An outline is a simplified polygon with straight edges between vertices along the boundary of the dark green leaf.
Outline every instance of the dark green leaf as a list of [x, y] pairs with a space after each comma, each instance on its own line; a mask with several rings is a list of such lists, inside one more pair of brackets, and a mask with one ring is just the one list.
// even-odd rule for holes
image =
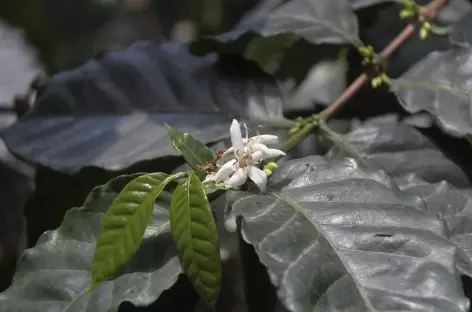
[[[104, 213], [126, 185], [141, 174], [121, 176], [104, 185], [96, 187], [91, 193], [81, 208], [75, 208], [68, 211], [61, 226], [56, 230], [44, 233], [34, 248], [26, 250], [19, 262], [15, 278], [11, 287], [0, 296], [0, 311], [17, 312], [26, 311], [30, 312], [61, 311], [87, 287], [91, 280], [92, 261], [97, 238]], [[168, 204], [158, 199], [151, 221], [135, 257], [111, 280], [102, 282], [90, 292], [82, 295], [66, 312], [83, 312], [88, 311], [117, 312], [120, 304], [125, 300], [137, 305], [148, 305], [157, 299], [163, 291], [172, 286], [181, 272], [179, 261], [175, 253], [169, 229]]]
[[460, 273], [472, 277], [472, 212], [470, 208], [472, 201], [472, 189], [459, 189], [444, 181], [434, 184], [429, 183], [423, 180], [414, 174], [396, 178], [395, 181], [401, 190], [407, 194], [417, 195], [422, 197], [430, 214], [444, 220], [450, 239], [458, 248], [458, 258], [456, 265]]
[[204, 144], [196, 139], [189, 133], [182, 133], [168, 125], [167, 126], [168, 131], [172, 144], [177, 151], [181, 153], [185, 160], [190, 166], [194, 170], [198, 171], [198, 166], [207, 161], [212, 159], [213, 155], [210, 148], [209, 148]]
[[467, 12], [457, 24], [455, 24], [451, 33], [451, 39], [454, 43], [461, 44], [472, 44], [472, 9], [469, 4], [468, 9], [464, 9], [463, 12]]
[[[109, 278], [133, 256], [140, 245], [145, 231], [152, 217], [155, 200], [163, 190], [167, 184], [176, 177], [161, 173], [149, 173], [138, 177], [130, 182], [120, 193], [109, 207], [104, 216], [98, 238], [92, 265], [92, 276], [91, 287], [95, 287], [99, 283]], [[167, 225], [162, 228], [157, 230], [157, 233], [167, 230]]]
[[443, 130], [450, 134], [458, 137], [472, 133], [472, 116], [470, 113], [472, 90], [472, 71], [470, 71], [472, 64], [472, 49], [467, 47], [457, 47], [451, 50], [442, 52], [433, 52], [414, 66], [398, 79], [392, 81], [391, 89], [397, 96], [400, 102], [405, 109], [412, 113], [423, 111], [427, 111], [435, 117]]
[[[354, 128], [346, 137], [349, 144], [361, 152], [364, 153], [368, 162], [377, 168], [384, 170], [392, 177], [402, 176], [406, 174], [414, 173], [424, 180], [433, 183], [439, 182], [445, 180], [451, 183], [457, 187], [470, 187], [471, 185], [466, 175], [462, 169], [452, 161], [429, 139], [419, 131], [404, 122], [399, 122], [397, 116], [393, 115], [383, 116], [369, 119], [362, 124]], [[329, 151], [329, 157], [339, 159], [348, 156], [345, 152], [336, 147]]]
[[278, 35], [294, 34], [299, 38], [303, 38], [314, 44], [324, 44], [329, 43], [333, 44], [354, 42], [358, 41], [357, 34], [358, 29], [356, 16], [352, 11], [349, 1], [339, 0], [278, 0], [274, 1], [266, 0], [260, 3], [255, 9], [244, 17], [239, 24], [229, 32], [215, 37], [216, 42], [226, 42], [236, 40], [243, 35], [249, 33], [254, 33], [262, 37], [267, 38]]
[[357, 10], [380, 4], [389, 3], [395, 2], [395, 0], [348, 0], [354, 10]]
[[278, 295], [288, 310], [295, 312], [330, 311], [372, 312], [385, 311], [412, 311], [417, 312], [468, 311], [469, 302], [464, 294], [456, 264], [457, 247], [450, 242], [444, 222], [430, 214], [421, 198], [401, 193], [383, 171], [373, 172], [362, 169], [351, 159], [329, 162], [323, 158], [314, 156], [287, 162], [280, 166], [275, 172], [268, 187], [268, 192], [264, 194], [238, 191], [228, 192], [227, 224], [229, 229], [234, 229], [236, 216], [243, 216], [242, 237], [254, 246], [261, 261], [268, 269], [271, 280], [278, 289]]
[[238, 54], [249, 60], [254, 61], [268, 73], [281, 75], [279, 71], [296, 75], [289, 67], [294, 64], [285, 60], [290, 54], [299, 56], [297, 60], [304, 69], [304, 75], [310, 67], [319, 60], [310, 55], [302, 57], [299, 55], [300, 51], [310, 50], [310, 44], [341, 44], [350, 43], [359, 44], [357, 19], [348, 1], [342, 0], [264, 0], [236, 26], [229, 32], [213, 37], [205, 37], [192, 44], [191, 48], [194, 53], [201, 55], [216, 51], [225, 54]]
[[174, 192], [172, 197], [170, 213], [170, 222], [172, 235], [183, 270], [190, 279], [203, 301], [213, 309], [219, 296], [221, 277], [221, 262], [220, 258], [218, 236], [215, 222], [212, 214], [211, 207], [199, 178], [194, 173], [190, 173], [187, 181], [177, 187]]
[[181, 132], [189, 132], [205, 144], [229, 137], [228, 128], [233, 117], [243, 120], [253, 120], [266, 124], [272, 122], [287, 124], [282, 115], [282, 98], [275, 81], [255, 66], [240, 60], [220, 61], [215, 54], [197, 58], [189, 54], [185, 45], [179, 45], [160, 40], [139, 42], [123, 51], [111, 52], [89, 62], [77, 69], [57, 74], [50, 79], [40, 94], [32, 112], [4, 133], [6, 143], [13, 152], [25, 159], [60, 171], [75, 172], [85, 166], [96, 166], [111, 170], [122, 169], [140, 161], [180, 154], [172, 148], [164, 123], [168, 123]]

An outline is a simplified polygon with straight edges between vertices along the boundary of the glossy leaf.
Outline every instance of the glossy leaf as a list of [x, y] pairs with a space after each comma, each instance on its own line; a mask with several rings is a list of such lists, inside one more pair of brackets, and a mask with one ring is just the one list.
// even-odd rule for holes
[[227, 193], [228, 204], [226, 221], [228, 229], [235, 229], [236, 217], [243, 216], [242, 237], [255, 248], [260, 260], [267, 268], [272, 282], [277, 288], [278, 297], [289, 311], [297, 312], [320, 311], [326, 312], [337, 311], [363, 312], [368, 311], [413, 311], [417, 312], [468, 311], [470, 304], [463, 291], [456, 261], [457, 248], [449, 239], [445, 223], [429, 212], [421, 198], [400, 192], [383, 171], [377, 172], [361, 169], [353, 159], [329, 162], [321, 157], [313, 156], [287, 162], [280, 166], [271, 178], [267, 193], [262, 194], [245, 191], [233, 191]]
[[228, 127], [233, 117], [248, 121], [254, 120], [258, 123], [287, 123], [282, 114], [282, 98], [275, 81], [255, 66], [239, 60], [222, 61], [215, 55], [200, 57], [190, 55], [186, 46], [159, 40], [139, 42], [124, 50], [111, 52], [88, 62], [80, 68], [54, 75], [40, 93], [34, 109], [29, 115], [5, 131], [4, 136], [6, 143], [13, 153], [27, 160], [61, 171], [73, 173], [85, 166], [96, 166], [110, 170], [119, 170], [140, 161], [166, 156], [178, 156], [170, 141], [164, 124], [168, 123], [181, 132], [189, 132], [205, 144], [229, 137]]
[[472, 64], [472, 48], [458, 47], [451, 50], [443, 52], [432, 52], [424, 59], [415, 65], [397, 80], [393, 80], [391, 89], [397, 96], [402, 106], [408, 111], [413, 113], [421, 111], [426, 111], [432, 114], [437, 120], [441, 128], [448, 133], [457, 137], [472, 133], [472, 118], [470, 113], [471, 107], [472, 85], [472, 71], [470, 71]]
[[207, 161], [213, 159], [213, 155], [210, 148], [198, 140], [193, 137], [190, 133], [182, 133], [168, 125], [166, 125], [168, 130], [169, 135], [173, 146], [177, 151], [181, 153], [185, 160], [190, 166], [193, 170], [198, 171], [198, 166]]
[[[436, 183], [445, 180], [457, 187], [463, 188], [472, 186], [466, 174], [459, 166], [452, 161], [429, 139], [419, 131], [405, 123], [405, 121], [399, 122], [397, 116], [393, 115], [388, 115], [369, 119], [356, 127], [348, 134], [345, 137], [349, 144], [364, 154], [367, 161], [376, 168], [384, 170], [392, 177], [397, 177], [409, 174], [414, 173], [424, 180], [431, 183]], [[348, 156], [345, 152], [334, 146], [327, 155], [331, 158], [341, 159]]]
[[[136, 178], [126, 185], [110, 206], [104, 215], [96, 246], [92, 267], [92, 276], [91, 287], [109, 278], [128, 261], [134, 255], [140, 244], [146, 229], [151, 219], [153, 212], [155, 200], [163, 190], [167, 184], [176, 177], [161, 173], [149, 173]], [[159, 230], [166, 231], [166, 226]]]
[[450, 239], [458, 248], [458, 259], [456, 262], [456, 266], [461, 273], [472, 278], [472, 211], [470, 208], [472, 204], [472, 189], [462, 189], [456, 188], [448, 182], [444, 181], [432, 184], [425, 181], [414, 174], [410, 174], [395, 179], [395, 182], [404, 193], [421, 196], [427, 208], [431, 215], [436, 216], [445, 222], [449, 235]]
[[183, 270], [193, 284], [196, 290], [204, 302], [213, 309], [219, 296], [221, 277], [221, 266], [218, 237], [216, 225], [212, 213], [210, 205], [200, 180], [194, 173], [190, 173], [187, 181], [178, 186], [175, 190], [172, 197], [170, 213], [170, 223], [172, 235]]
[[[103, 217], [108, 208], [127, 184], [144, 173], [127, 176], [120, 176], [101, 186], [96, 187], [90, 194], [82, 207], [69, 210], [58, 230], [45, 232], [39, 239], [36, 246], [26, 250], [20, 260], [12, 286], [0, 295], [0, 311], [16, 312], [27, 311], [31, 312], [62, 311], [84, 290], [91, 281], [92, 261], [98, 235]], [[150, 223], [135, 257], [116, 274], [113, 279], [102, 282], [89, 292], [82, 295], [70, 306], [67, 312], [101, 311], [106, 312], [117, 312], [121, 302], [128, 301], [138, 306], [148, 305], [156, 300], [162, 292], [172, 286], [181, 272], [180, 266], [171, 239], [168, 214], [169, 202], [158, 199]]]
[[280, 79], [295, 78], [299, 83], [307, 74], [309, 69], [319, 62], [327, 59], [321, 59], [313, 45], [334, 44], [359, 43], [357, 18], [347, 0], [263, 0], [251, 11], [232, 29], [226, 33], [211, 37], [204, 37], [191, 44], [192, 53], [203, 55], [213, 52], [218, 52], [224, 54], [237, 54], [256, 63], [266, 72]]

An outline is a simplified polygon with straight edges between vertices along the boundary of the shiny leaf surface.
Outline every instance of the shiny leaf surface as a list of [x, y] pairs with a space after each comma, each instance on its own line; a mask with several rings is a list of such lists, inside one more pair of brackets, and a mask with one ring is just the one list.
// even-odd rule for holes
[[177, 187], [174, 192], [172, 197], [170, 215], [170, 224], [173, 238], [183, 270], [189, 278], [202, 299], [209, 306], [213, 309], [219, 296], [221, 277], [221, 264], [218, 237], [216, 225], [213, 217], [210, 205], [200, 180], [195, 174], [191, 173], [186, 181]]
[[464, 295], [456, 264], [456, 246], [450, 242], [445, 224], [435, 216], [431, 215], [420, 198], [402, 193], [383, 172], [368, 171], [361, 168], [351, 159], [329, 162], [320, 157], [314, 156], [290, 161], [280, 166], [273, 176], [267, 193], [261, 194], [240, 191], [228, 192], [227, 228], [234, 229], [236, 216], [243, 216], [242, 234], [244, 239], [255, 247], [261, 261], [267, 268], [272, 282], [278, 289], [278, 296], [289, 311], [299, 312], [318, 311], [416, 311], [432, 312], [449, 311], [468, 311], [469, 301]]
[[[58, 230], [45, 232], [40, 238], [36, 246], [25, 251], [20, 260], [12, 286], [0, 295], [0, 312], [13, 312], [28, 311], [32, 312], [61, 311], [87, 287], [91, 280], [92, 261], [97, 238], [103, 217], [108, 208], [125, 186], [143, 173], [129, 176], [120, 176], [101, 186], [96, 187], [90, 194], [82, 207], [69, 210]], [[128, 301], [136, 305], [148, 305], [157, 299], [162, 292], [173, 285], [181, 271], [169, 231], [168, 202], [158, 200], [149, 225], [135, 257], [110, 280], [102, 282], [90, 292], [83, 295], [69, 307], [68, 312], [102, 311], [107, 312], [116, 312], [123, 301]]]

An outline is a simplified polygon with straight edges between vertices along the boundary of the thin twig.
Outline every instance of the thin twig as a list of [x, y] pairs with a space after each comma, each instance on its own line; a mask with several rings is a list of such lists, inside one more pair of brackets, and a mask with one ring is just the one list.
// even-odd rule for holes
[[364, 73], [357, 78], [341, 95], [322, 111], [318, 114], [324, 119], [326, 119], [334, 113], [348, 100], [368, 81], [368, 76]]
[[426, 5], [422, 7], [421, 7], [419, 12], [421, 17], [424, 19], [431, 21], [435, 19], [436, 19], [437, 15], [439, 9], [445, 5], [449, 0], [432, 0], [431, 2]]
[[[368, 77], [366, 73], [363, 73], [335, 100], [328, 106], [319, 114], [322, 118], [327, 119], [333, 114], [348, 100], [368, 81]], [[404, 28], [402, 32], [393, 39], [379, 54], [380, 58], [384, 60], [388, 59], [415, 31], [414, 25], [409, 24]]]
[[[357, 78], [341, 95], [322, 111], [318, 114], [325, 119], [329, 118], [333, 114], [341, 108], [343, 104], [353, 96], [368, 80], [368, 76], [364, 73]], [[384, 61], [391, 57], [395, 51], [415, 33], [415, 25], [409, 24], [378, 54], [381, 61]], [[428, 4], [420, 8], [420, 15], [428, 19], [435, 19], [438, 10], [449, 0], [433, 0]]]

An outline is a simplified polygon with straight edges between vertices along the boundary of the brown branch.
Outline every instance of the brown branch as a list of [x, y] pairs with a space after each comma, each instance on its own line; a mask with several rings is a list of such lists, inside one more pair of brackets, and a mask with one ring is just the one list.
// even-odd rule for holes
[[[320, 116], [325, 119], [329, 117], [334, 113], [348, 100], [368, 81], [368, 77], [366, 73], [361, 74], [341, 95], [322, 111], [320, 112]], [[404, 28], [402, 32], [398, 35], [379, 53], [379, 57], [382, 61], [388, 59], [415, 31], [415, 26], [410, 24]]]
[[[348, 100], [369, 80], [367, 74], [363, 73], [335, 100], [323, 110], [319, 114], [323, 119], [327, 119], [338, 110], [341, 108], [344, 103]], [[415, 25], [409, 24], [379, 53], [379, 63], [386, 62], [400, 46], [412, 36], [415, 32]], [[437, 12], [448, 0], [432, 0], [430, 3], [420, 8], [420, 14], [421, 16], [430, 20], [436, 18]]]
[[324, 110], [319, 113], [319, 116], [326, 119], [339, 109], [342, 105], [354, 95], [368, 80], [368, 76], [364, 73], [357, 78], [348, 88], [344, 90], [342, 94], [337, 98], [328, 106]]
[[437, 15], [439, 9], [445, 5], [448, 1], [449, 0], [432, 0], [431, 2], [424, 6], [420, 8], [419, 13], [421, 18], [425, 19], [430, 21], [436, 19]]

